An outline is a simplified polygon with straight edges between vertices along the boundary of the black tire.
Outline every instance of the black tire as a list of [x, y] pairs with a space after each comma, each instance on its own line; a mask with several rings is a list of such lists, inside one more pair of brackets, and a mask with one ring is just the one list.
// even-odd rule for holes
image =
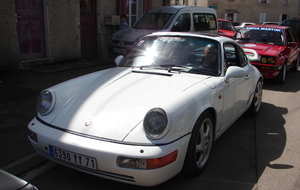
[[184, 164], [183, 169], [183, 173], [189, 176], [195, 176], [201, 174], [204, 169], [209, 159], [210, 154], [212, 147], [214, 132], [214, 121], [212, 115], [207, 111], [206, 111], [201, 114], [192, 132], [188, 147]]
[[282, 68], [279, 74], [276, 79], [276, 83], [280, 84], [284, 84], [284, 83], [286, 79], [287, 68], [287, 64], [285, 63], [282, 67]]
[[257, 83], [256, 88], [255, 86], [254, 96], [250, 106], [248, 110], [248, 114], [251, 116], [256, 116], [258, 113], [260, 109], [262, 100], [262, 80], [259, 80]]

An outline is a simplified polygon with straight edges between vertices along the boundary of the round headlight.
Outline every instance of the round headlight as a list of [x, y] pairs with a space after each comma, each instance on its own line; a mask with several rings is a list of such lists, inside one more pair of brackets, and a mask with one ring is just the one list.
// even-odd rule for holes
[[154, 139], [158, 139], [162, 137], [162, 134], [164, 134], [164, 132], [167, 126], [168, 122], [167, 113], [166, 115], [165, 111], [160, 108], [153, 108], [155, 109], [151, 109], [146, 115], [144, 119], [143, 126], [144, 124], [144, 129], [148, 137]]
[[261, 62], [263, 63], [267, 63], [267, 58], [263, 57], [262, 59], [261, 57]]
[[269, 57], [268, 59], [268, 63], [273, 64], [275, 63], [274, 57]]
[[49, 90], [44, 90], [46, 91], [41, 92], [37, 99], [36, 107], [38, 112], [42, 115], [46, 115], [50, 113], [54, 107], [55, 101], [55, 96], [54, 92]]

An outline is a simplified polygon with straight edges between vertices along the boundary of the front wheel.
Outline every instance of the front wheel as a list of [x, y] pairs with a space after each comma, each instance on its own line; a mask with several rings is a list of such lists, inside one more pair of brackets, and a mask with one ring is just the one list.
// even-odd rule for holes
[[294, 63], [293, 71], [297, 72], [300, 71], [299, 65], [300, 67], [299, 63], [300, 65], [300, 59], [299, 54], [295, 62]]
[[282, 67], [282, 69], [281, 69], [279, 74], [276, 79], [276, 82], [279, 84], [284, 84], [284, 83], [286, 79], [287, 66], [286, 62]]
[[248, 110], [249, 115], [252, 116], [256, 116], [258, 113], [260, 109], [262, 100], [262, 82], [260, 79], [257, 83], [256, 88], [255, 86], [254, 96], [251, 104]]
[[189, 143], [183, 168], [183, 172], [187, 175], [191, 176], [195, 176], [201, 173], [207, 164], [210, 154], [212, 147], [214, 132], [214, 121], [212, 115], [207, 111], [203, 113], [202, 114], [198, 120], [192, 132], [192, 134]]

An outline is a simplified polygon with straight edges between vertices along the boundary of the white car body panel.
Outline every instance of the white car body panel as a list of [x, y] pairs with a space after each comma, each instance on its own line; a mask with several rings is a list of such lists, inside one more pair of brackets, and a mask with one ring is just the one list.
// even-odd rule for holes
[[[129, 183], [136, 185], [151, 186], [161, 183], [171, 178], [181, 171], [187, 145], [189, 141], [189, 136], [186, 136], [175, 142], [164, 146], [148, 146], [136, 145], [134, 146], [125, 144], [121, 144], [97, 140], [87, 138], [67, 133], [41, 125], [35, 118], [30, 122], [37, 125], [31, 125], [30, 129], [35, 131], [40, 134], [39, 146], [31, 140], [31, 142], [35, 149], [42, 155], [48, 158], [70, 167], [70, 165], [54, 158], [50, 156], [49, 145], [56, 146], [63, 149], [80, 154], [96, 158], [97, 162], [98, 171], [94, 170], [80, 169], [80, 167], [71, 167], [83, 172], [109, 179], [113, 179], [117, 181]], [[125, 156], [139, 158], [155, 158], [164, 156], [164, 155], [173, 151], [177, 149], [180, 153], [175, 162], [165, 167], [153, 170], [143, 170], [123, 168], [116, 166], [116, 160], [118, 156]], [[60, 142], [56, 141], [59, 137]], [[47, 149], [43, 148], [47, 146]]]
[[[231, 66], [225, 71], [218, 76], [213, 76], [162, 69], [133, 67], [117, 67], [95, 72], [48, 88], [55, 96], [55, 105], [51, 113], [44, 115], [38, 114], [28, 125], [29, 130], [34, 134], [29, 139], [34, 148], [43, 156], [78, 170], [94, 175], [136, 185], [151, 186], [159, 184], [173, 177], [181, 171], [193, 129], [199, 117], [204, 111], [209, 110], [214, 116], [214, 141], [250, 107], [257, 82], [262, 79], [260, 72], [248, 62], [244, 67]], [[148, 159], [166, 156], [175, 151], [179, 151], [176, 160], [166, 166], [155, 169], [136, 169], [119, 167], [116, 162], [118, 157], [124, 157]], [[154, 108], [160, 108], [165, 111], [168, 119], [167, 126], [162, 137], [157, 139], [149, 138], [145, 132], [143, 121], [148, 111]], [[51, 151], [51, 145], [75, 154], [88, 156], [94, 158], [98, 164], [96, 170], [73, 164], [54, 157]], [[232, 39], [221, 37], [206, 37], [216, 40], [221, 44], [228, 42], [234, 43]], [[191, 37], [201, 35], [189, 34], [183, 35]], [[175, 32], [167, 35], [176, 35]], [[221, 51], [220, 55], [225, 54]]]

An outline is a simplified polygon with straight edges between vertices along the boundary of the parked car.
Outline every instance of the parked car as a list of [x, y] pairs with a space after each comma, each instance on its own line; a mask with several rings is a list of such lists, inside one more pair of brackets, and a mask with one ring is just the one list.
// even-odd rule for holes
[[252, 25], [256, 25], [256, 23], [250, 22], [243, 22], [239, 25], [234, 27], [237, 29], [235, 30], [239, 30], [245, 27], [245, 26]]
[[108, 46], [108, 50], [112, 58], [121, 55], [125, 55], [129, 53], [136, 44], [140, 37], [159, 31], [171, 31], [188, 32], [211, 33], [216, 34], [218, 33], [217, 24], [217, 18], [216, 11], [212, 8], [193, 6], [164, 6], [160, 7], [156, 7], [151, 9], [145, 14], [130, 28], [112, 34], [110, 43]]
[[140, 40], [133, 51], [125, 58], [121, 55], [116, 58], [117, 67], [108, 69], [85, 75], [49, 88], [41, 92], [37, 99], [37, 115], [28, 125], [30, 132], [30, 142], [38, 153], [54, 161], [90, 174], [109, 179], [140, 186], [153, 186], [161, 183], [173, 177], [181, 171], [189, 175], [199, 175], [205, 167], [209, 159], [213, 141], [217, 138], [246, 111], [252, 115], [256, 115], [259, 111], [262, 99], [262, 87], [263, 83], [261, 74], [249, 61], [242, 48], [232, 39], [225, 37], [187, 33], [166, 32], [147, 35]]
[[218, 20], [218, 30], [219, 30], [218, 34], [222, 36], [225, 36], [231, 38], [235, 37], [235, 36], [237, 32], [237, 31], [234, 26], [233, 22], [229, 20], [219, 19]]
[[0, 169], [0, 190], [37, 190], [37, 188], [28, 182], [12, 174]]
[[299, 22], [300, 22], [299, 19], [295, 18], [291, 19], [287, 19], [281, 22], [279, 25], [285, 26], [289, 26], [289, 27], [293, 28], [294, 31], [296, 31], [296, 27]]
[[294, 31], [289, 27], [285, 26], [265, 25], [252, 25], [240, 30], [239, 34], [237, 35], [237, 39], [240, 45], [244, 48], [256, 50], [260, 57], [261, 58], [255, 61], [251, 61], [252, 64], [257, 67], [265, 78], [271, 79], [275, 79], [279, 84], [283, 84], [286, 79], [286, 72], [291, 69], [299, 72], [299, 42]]
[[279, 25], [279, 23], [277, 22], [273, 22], [269, 21], [271, 22], [263, 22], [262, 25]]

